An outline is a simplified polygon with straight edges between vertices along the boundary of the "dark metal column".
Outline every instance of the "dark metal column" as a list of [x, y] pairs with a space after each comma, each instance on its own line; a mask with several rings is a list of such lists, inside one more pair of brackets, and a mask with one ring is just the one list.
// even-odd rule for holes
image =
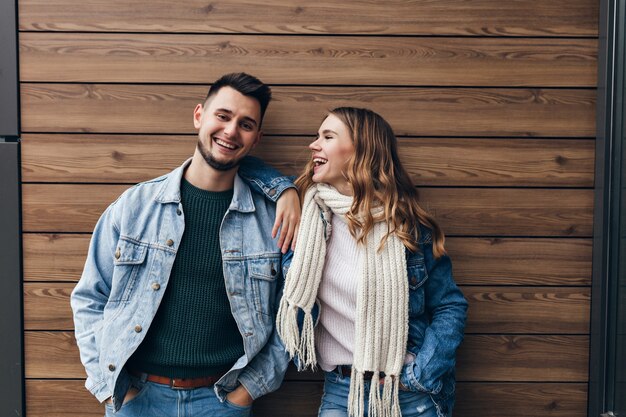
[[624, 32], [626, 24], [624, 14], [626, 0], [600, 0], [598, 83], [596, 167], [593, 264], [591, 319], [590, 374], [588, 416], [593, 417], [617, 415], [616, 400], [621, 395], [618, 391], [616, 361], [624, 352], [618, 352], [619, 299], [620, 259], [620, 226], [623, 210], [623, 188], [626, 184], [623, 179], [624, 125], [624, 76]]
[[22, 283], [21, 224], [19, 113], [16, 0], [0, 0], [0, 50], [2, 54], [0, 61], [0, 393], [0, 416], [24, 416], [24, 379], [23, 346]]

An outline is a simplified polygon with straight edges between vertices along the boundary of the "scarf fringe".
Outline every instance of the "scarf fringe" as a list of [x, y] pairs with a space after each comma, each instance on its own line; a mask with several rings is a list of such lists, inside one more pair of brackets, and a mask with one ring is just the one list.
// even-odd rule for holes
[[308, 368], [315, 370], [317, 362], [314, 341], [314, 326], [312, 312], [305, 312], [302, 331], [300, 332], [298, 325], [298, 315], [299, 307], [289, 302], [286, 297], [282, 297], [278, 312], [278, 319], [276, 325], [277, 331], [285, 347], [291, 358], [298, 356], [297, 367], [300, 372]]
[[365, 393], [364, 372], [358, 372], [353, 365], [351, 372], [351, 377], [349, 394], [348, 401], [348, 412], [351, 417], [362, 417], [364, 413], [364, 397]]
[[[399, 401], [399, 376], [391, 376], [389, 375], [384, 378], [384, 384], [382, 388], [382, 394], [378, 379], [374, 377], [371, 381], [368, 402], [368, 417], [402, 417]], [[365, 385], [364, 372], [359, 372], [353, 366], [351, 374], [351, 378], [350, 389], [348, 399], [348, 412], [350, 417], [363, 417], [365, 411], [364, 407], [365, 393]]]

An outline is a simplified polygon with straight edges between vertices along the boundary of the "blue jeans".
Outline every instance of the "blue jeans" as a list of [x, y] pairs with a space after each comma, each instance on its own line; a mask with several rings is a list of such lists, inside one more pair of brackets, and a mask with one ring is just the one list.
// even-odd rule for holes
[[[344, 377], [335, 372], [325, 372], [325, 378], [324, 391], [318, 417], [348, 417], [348, 410], [347, 412], [350, 381], [350, 377]], [[437, 411], [434, 403], [428, 394], [419, 392], [400, 391], [399, 397], [401, 412], [403, 417], [437, 417]], [[365, 387], [365, 416], [367, 416], [367, 407], [370, 389], [370, 382], [366, 380]]]
[[216, 395], [212, 387], [206, 387], [187, 390], [173, 389], [166, 385], [145, 381], [133, 376], [132, 383], [139, 391], [136, 397], [123, 404], [121, 408], [116, 414], [113, 410], [113, 405], [105, 404], [106, 417], [212, 417], [216, 416], [233, 417], [250, 417], [252, 407], [244, 407], [233, 404], [227, 401], [221, 402]]

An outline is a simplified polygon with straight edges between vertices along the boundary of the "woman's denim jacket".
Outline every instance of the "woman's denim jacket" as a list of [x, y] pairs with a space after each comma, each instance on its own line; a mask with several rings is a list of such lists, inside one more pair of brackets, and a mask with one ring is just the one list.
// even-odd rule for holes
[[414, 356], [414, 360], [403, 367], [400, 382], [410, 390], [428, 393], [435, 403], [440, 417], [450, 416], [454, 404], [456, 351], [463, 339], [468, 303], [454, 281], [450, 259], [446, 254], [435, 260], [432, 248], [432, 235], [430, 230], [420, 225], [419, 251], [413, 253], [407, 250], [407, 266], [409, 285], [409, 329], [407, 349]]
[[[83, 273], [71, 296], [77, 342], [87, 375], [86, 386], [101, 402], [112, 395], [115, 409], [119, 410], [131, 381], [124, 364], [140, 344], [156, 313], [165, 290], [185, 225], [180, 196], [180, 182], [188, 162], [165, 176], [133, 186], [106, 209], [95, 227]], [[222, 399], [241, 382], [255, 399], [276, 389], [281, 384], [289, 359], [274, 327], [275, 315], [283, 280], [283, 274], [291, 256], [281, 256], [276, 239], [270, 238], [275, 216], [275, 205], [271, 200], [276, 200], [285, 188], [292, 187], [292, 182], [275, 171], [262, 170], [261, 178], [254, 183], [267, 195], [255, 194], [239, 175], [235, 178], [233, 199], [222, 221], [220, 236], [224, 275], [228, 297], [243, 340], [245, 353], [215, 385], [215, 391]]]
[[[406, 251], [407, 273], [409, 288], [409, 327], [407, 350], [413, 357], [412, 362], [405, 364], [400, 377], [401, 384], [411, 391], [427, 393], [436, 405], [438, 417], [451, 417], [455, 399], [455, 375], [456, 351], [463, 339], [468, 303], [454, 281], [450, 258], [446, 255], [435, 260], [432, 249], [432, 235], [430, 230], [420, 224], [420, 234], [418, 242], [419, 250], [415, 252]], [[316, 304], [312, 312], [317, 323], [319, 312], [319, 303]], [[300, 310], [299, 319], [299, 326], [301, 326], [304, 315]]]

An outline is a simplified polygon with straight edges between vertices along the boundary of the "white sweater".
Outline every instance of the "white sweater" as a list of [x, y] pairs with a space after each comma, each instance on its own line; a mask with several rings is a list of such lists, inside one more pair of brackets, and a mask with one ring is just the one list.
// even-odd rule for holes
[[357, 242], [350, 233], [348, 226], [341, 216], [332, 216], [332, 232], [328, 242], [324, 268], [318, 293], [318, 297], [321, 304], [321, 315], [315, 330], [315, 341], [318, 363], [323, 370], [330, 371], [338, 365], [351, 365], [353, 360], [358, 277], [360, 276], [357, 269], [361, 262], [357, 248]]

